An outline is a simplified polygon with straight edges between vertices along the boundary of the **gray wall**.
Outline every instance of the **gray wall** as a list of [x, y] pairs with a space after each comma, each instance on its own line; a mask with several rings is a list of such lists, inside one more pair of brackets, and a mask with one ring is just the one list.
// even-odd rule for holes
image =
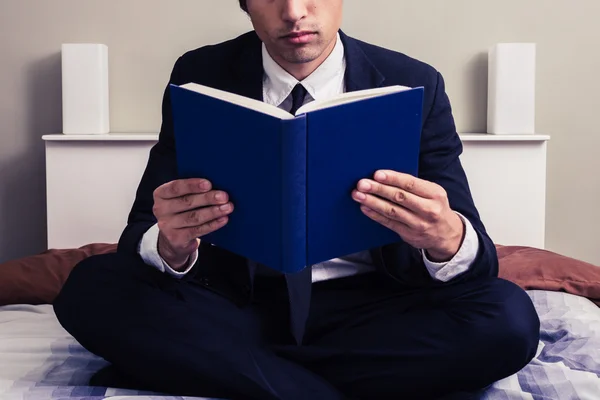
[[[596, 0], [531, 0], [527, 1], [435, 0], [406, 1], [394, 0], [346, 0], [344, 29], [350, 35], [409, 54], [432, 64], [445, 75], [459, 132], [484, 132], [486, 127], [487, 64], [485, 51], [496, 42], [526, 41], [538, 43], [537, 131], [553, 136], [549, 146], [548, 183], [547, 247], [552, 250], [600, 264], [599, 234], [600, 159], [596, 156], [600, 143], [597, 113], [600, 89], [600, 54], [598, 50], [600, 3]], [[137, 0], [104, 1], [98, 0], [0, 0], [0, 261], [39, 252], [45, 249], [45, 200], [43, 134], [61, 132], [60, 44], [66, 42], [99, 42], [109, 45], [111, 96], [111, 127], [113, 132], [151, 132], [159, 129], [161, 94], [175, 59], [186, 50], [230, 38], [251, 28], [246, 16], [236, 8], [237, 0], [179, 0], [175, 1]]]

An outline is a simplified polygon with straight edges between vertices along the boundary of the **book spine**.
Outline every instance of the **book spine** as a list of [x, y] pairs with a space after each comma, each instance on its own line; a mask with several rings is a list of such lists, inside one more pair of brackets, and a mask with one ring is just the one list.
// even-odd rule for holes
[[284, 272], [289, 273], [297, 272], [306, 267], [307, 253], [307, 137], [307, 124], [306, 115], [290, 120], [282, 120], [281, 149], [281, 157], [282, 219], [281, 233], [282, 247], [282, 257], [281, 264]]

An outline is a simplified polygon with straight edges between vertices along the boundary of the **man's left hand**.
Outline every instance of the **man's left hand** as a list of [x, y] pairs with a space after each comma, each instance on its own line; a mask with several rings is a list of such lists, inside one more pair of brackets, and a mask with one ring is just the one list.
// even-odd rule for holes
[[359, 182], [352, 194], [353, 199], [361, 204], [361, 210], [367, 216], [394, 231], [406, 242], [416, 248], [425, 250], [432, 262], [445, 262], [451, 260], [461, 247], [465, 228], [461, 219], [450, 207], [446, 191], [440, 186], [434, 183], [420, 179], [410, 175], [388, 170], [376, 171], [373, 179], [364, 179]]

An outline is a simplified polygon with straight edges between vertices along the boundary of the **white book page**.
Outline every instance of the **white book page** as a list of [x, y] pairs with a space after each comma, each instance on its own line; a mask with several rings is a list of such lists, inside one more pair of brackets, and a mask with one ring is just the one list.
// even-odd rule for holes
[[362, 100], [364, 99], [376, 97], [388, 94], [400, 92], [413, 89], [409, 87], [396, 85], [387, 87], [363, 90], [362, 91], [348, 92], [345, 93], [330, 99], [318, 101], [314, 101], [307, 104], [298, 109], [296, 116], [313, 111], [325, 109]]
[[242, 96], [224, 91], [193, 83], [189, 83], [179, 86], [182, 88], [199, 93], [224, 101], [278, 118], [283, 119], [293, 119], [295, 116], [277, 107], [264, 102]]

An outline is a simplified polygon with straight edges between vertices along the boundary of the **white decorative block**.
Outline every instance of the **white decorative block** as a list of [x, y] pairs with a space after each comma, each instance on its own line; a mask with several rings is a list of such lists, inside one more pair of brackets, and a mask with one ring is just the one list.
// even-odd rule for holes
[[108, 49], [106, 45], [100, 44], [62, 44], [62, 92], [63, 114], [63, 134], [106, 134], [110, 132], [109, 121], [109, 85], [108, 62]]
[[501, 43], [493, 47], [489, 53], [489, 80], [488, 103], [488, 133], [497, 134], [535, 134], [535, 99], [536, 77], [536, 43]]

